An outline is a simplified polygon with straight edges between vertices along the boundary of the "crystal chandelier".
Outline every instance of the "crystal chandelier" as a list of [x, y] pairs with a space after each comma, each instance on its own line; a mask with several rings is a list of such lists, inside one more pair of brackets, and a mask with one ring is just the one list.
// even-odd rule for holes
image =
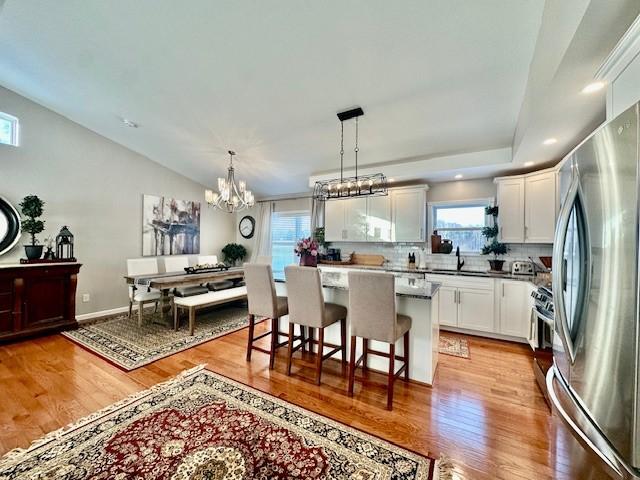
[[230, 162], [228, 169], [228, 173], [226, 178], [218, 178], [218, 193], [207, 189], [205, 192], [205, 199], [208, 205], [230, 213], [243, 210], [252, 206], [256, 203], [252, 192], [246, 189], [246, 183], [242, 180], [236, 185], [234, 174], [233, 157], [237, 154], [233, 151], [229, 150]]
[[[388, 195], [387, 179], [385, 175], [381, 173], [362, 175], [358, 175], [358, 118], [364, 114], [362, 107], [357, 107], [350, 110], [338, 113], [337, 116], [341, 123], [340, 168], [340, 177], [329, 180], [317, 181], [314, 188], [313, 198], [320, 201], [368, 196], [384, 196]], [[355, 176], [351, 177], [344, 177], [343, 172], [344, 148], [344, 121], [348, 120], [355, 117]]]

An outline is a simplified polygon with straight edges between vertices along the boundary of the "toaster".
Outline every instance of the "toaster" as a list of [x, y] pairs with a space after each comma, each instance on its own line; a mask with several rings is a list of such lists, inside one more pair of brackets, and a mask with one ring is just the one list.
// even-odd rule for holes
[[534, 275], [534, 267], [532, 262], [526, 261], [513, 261], [511, 271], [512, 275]]

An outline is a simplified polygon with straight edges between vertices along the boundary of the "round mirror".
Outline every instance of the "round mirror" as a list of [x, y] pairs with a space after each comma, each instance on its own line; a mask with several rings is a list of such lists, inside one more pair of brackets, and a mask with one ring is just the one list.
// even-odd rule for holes
[[7, 200], [0, 196], [0, 256], [13, 248], [20, 238], [20, 233], [21, 223], [19, 215], [17, 211]]

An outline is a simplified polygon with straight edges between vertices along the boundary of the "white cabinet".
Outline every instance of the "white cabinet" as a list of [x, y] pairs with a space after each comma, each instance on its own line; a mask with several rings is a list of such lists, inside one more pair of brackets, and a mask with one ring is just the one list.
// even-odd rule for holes
[[524, 229], [525, 221], [524, 217], [525, 201], [525, 182], [523, 177], [501, 179], [498, 181], [497, 196], [498, 214], [499, 236], [500, 241], [507, 243], [524, 243]]
[[556, 172], [551, 171], [547, 171], [542, 173], [527, 175], [525, 179], [525, 227], [524, 231], [525, 235], [524, 239], [526, 243], [553, 243], [554, 237], [556, 214]]
[[348, 241], [357, 242], [388, 242], [392, 241], [403, 242], [415, 242], [424, 241], [426, 232], [425, 224], [426, 220], [426, 186], [394, 189], [386, 196], [353, 198], [338, 200], [329, 200], [325, 202], [325, 241], [330, 242]]
[[325, 241], [329, 242], [338, 241], [345, 241], [347, 237], [347, 233], [345, 227], [345, 210], [346, 200], [334, 200], [330, 201], [326, 201], [324, 206], [325, 210], [325, 221], [324, 225], [325, 229]]
[[497, 188], [497, 193], [499, 236], [500, 241], [507, 243], [553, 243], [557, 212], [558, 196], [556, 184], [557, 173], [554, 168], [528, 174], [510, 177], [504, 177], [496, 178]]
[[513, 280], [498, 280], [499, 283], [497, 292], [500, 297], [498, 304], [500, 309], [499, 333], [515, 337], [522, 337], [527, 338], [529, 333], [529, 321], [530, 309], [529, 294], [531, 290], [529, 286], [528, 282]]
[[457, 310], [457, 289], [453, 287], [443, 286], [439, 290], [439, 324], [442, 326], [451, 326], [456, 327], [458, 324], [457, 319], [458, 315]]
[[391, 190], [391, 195], [393, 230], [393, 241], [398, 242], [419, 242], [425, 240], [426, 228], [425, 224], [426, 220], [426, 190], [423, 186], [418, 188], [405, 188]]
[[535, 286], [526, 281], [434, 274], [427, 274], [425, 280], [440, 283], [438, 312], [440, 328], [500, 338], [517, 339], [524, 341], [528, 339], [529, 333], [531, 304], [530, 295]]
[[367, 240], [377, 242], [390, 242], [392, 239], [392, 226], [391, 203], [391, 195], [384, 196], [372, 197], [367, 200]]
[[354, 199], [342, 200], [345, 205], [345, 221], [346, 239], [344, 240], [359, 242], [367, 240], [367, 232], [368, 228], [367, 215], [367, 198], [352, 198]]
[[460, 288], [458, 291], [458, 327], [477, 331], [492, 332], [494, 329], [494, 292], [490, 290], [467, 288]]

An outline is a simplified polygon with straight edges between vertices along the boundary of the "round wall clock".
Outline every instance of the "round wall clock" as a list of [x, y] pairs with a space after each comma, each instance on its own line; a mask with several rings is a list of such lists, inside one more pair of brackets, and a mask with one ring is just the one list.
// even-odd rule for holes
[[7, 200], [0, 196], [0, 256], [13, 248], [20, 238], [21, 226], [20, 216], [16, 210]]
[[243, 238], [248, 239], [253, 237], [255, 229], [255, 219], [251, 216], [247, 215], [242, 218], [239, 223], [239, 231]]

